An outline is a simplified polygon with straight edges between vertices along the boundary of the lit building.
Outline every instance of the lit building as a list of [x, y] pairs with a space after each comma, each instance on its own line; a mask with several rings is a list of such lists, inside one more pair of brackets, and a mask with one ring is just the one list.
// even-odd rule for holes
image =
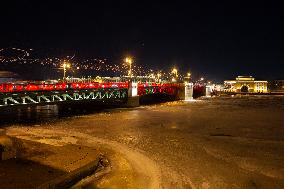
[[227, 92], [241, 92], [258, 93], [266, 93], [267, 91], [267, 81], [259, 81], [255, 80], [252, 76], [239, 76], [235, 79], [237, 80], [228, 80], [224, 81], [224, 91]]

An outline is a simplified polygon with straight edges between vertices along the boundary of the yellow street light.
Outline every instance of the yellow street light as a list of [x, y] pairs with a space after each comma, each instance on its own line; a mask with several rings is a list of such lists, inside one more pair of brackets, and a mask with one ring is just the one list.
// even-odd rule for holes
[[174, 74], [174, 77], [172, 78], [172, 82], [177, 82], [178, 76], [178, 70], [175, 68], [173, 68], [171, 73]]
[[173, 68], [171, 73], [176, 75], [175, 76], [177, 79], [178, 75], [178, 70], [175, 68]]
[[191, 75], [191, 73], [189, 71], [187, 74], [187, 77], [190, 77]]
[[64, 60], [62, 67], [63, 67], [63, 80], [67, 79], [66, 78], [66, 69], [71, 67], [70, 63], [69, 63]]
[[129, 64], [129, 69], [128, 74], [130, 77], [131, 79], [132, 75], [132, 65], [133, 61], [132, 58], [128, 57], [126, 57], [125, 60], [126, 63]]

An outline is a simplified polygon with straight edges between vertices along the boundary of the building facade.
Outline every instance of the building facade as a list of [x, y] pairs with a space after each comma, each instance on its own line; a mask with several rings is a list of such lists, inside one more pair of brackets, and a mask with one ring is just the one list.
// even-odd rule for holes
[[224, 81], [224, 91], [227, 92], [235, 92], [252, 93], [264, 93], [268, 92], [267, 87], [267, 81], [260, 81], [256, 80], [251, 76], [239, 76], [235, 79], [237, 80], [228, 80]]

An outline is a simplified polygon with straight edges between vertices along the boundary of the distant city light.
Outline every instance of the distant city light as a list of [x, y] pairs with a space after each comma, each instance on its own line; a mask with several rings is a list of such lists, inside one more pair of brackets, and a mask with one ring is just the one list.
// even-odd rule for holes
[[[138, 76], [151, 76], [154, 72], [154, 78], [159, 81], [166, 80], [171, 80], [174, 74], [175, 80], [181, 80], [183, 74], [178, 74], [178, 69], [174, 68], [168, 72], [164, 67], [165, 71], [160, 68], [155, 69], [147, 68], [146, 69], [146, 65], [139, 65], [139, 61], [137, 64], [133, 64], [133, 57], [124, 57], [123, 63], [115, 64], [111, 61], [105, 58], [90, 58], [88, 59], [80, 58], [79, 55], [68, 55], [64, 57], [48, 56], [44, 56], [38, 57], [38, 51], [33, 49], [22, 49], [13, 47], [11, 48], [6, 48], [0, 49], [0, 62], [4, 66], [13, 68], [13, 66], [17, 67], [21, 65], [33, 66], [37, 66], [37, 69], [44, 68], [48, 68], [51, 72], [59, 68], [71, 69], [71, 65], [65, 64], [67, 65], [63, 66], [64, 59], [67, 63], [72, 62], [73, 71], [78, 70], [76, 74], [88, 74], [97, 75], [122, 76], [126, 74], [131, 77], [135, 75]], [[184, 77], [189, 77], [190, 73], [184, 73]]]

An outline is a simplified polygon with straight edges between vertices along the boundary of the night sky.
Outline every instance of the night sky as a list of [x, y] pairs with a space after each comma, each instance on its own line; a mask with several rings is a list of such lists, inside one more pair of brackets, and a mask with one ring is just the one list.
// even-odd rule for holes
[[141, 1], [122, 2], [108, 1], [57, 1], [36, 1], [20, 0], [18, 1], [9, 1], [9, 4], [1, 2], [0, 14], [1, 18], [0, 43], [1, 48], [9, 47], [30, 48], [43, 50], [47, 52], [51, 51], [60, 54], [76, 54], [82, 57], [97, 57], [106, 58], [115, 64], [127, 55], [133, 55], [137, 64], [144, 65], [155, 68], [169, 69], [175, 66], [187, 73], [189, 69], [196, 78], [201, 76], [218, 81], [234, 78], [238, 75], [252, 75], [259, 79], [271, 79], [284, 78], [284, 67], [283, 44], [284, 40], [283, 11], [281, 5], [264, 4], [261, 0], [248, 4], [248, 2], [229, 1], [221, 3], [200, 1], [183, 3], [176, 1], [167, 2]]

